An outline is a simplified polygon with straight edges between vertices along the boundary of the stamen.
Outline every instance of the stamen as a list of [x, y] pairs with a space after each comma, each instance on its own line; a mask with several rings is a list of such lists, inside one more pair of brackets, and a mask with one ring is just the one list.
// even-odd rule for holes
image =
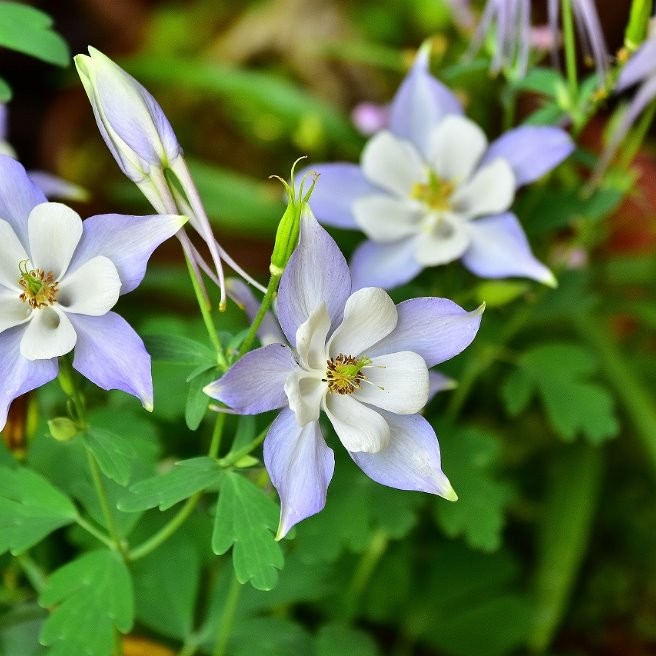
[[328, 388], [330, 392], [334, 392], [340, 394], [351, 394], [361, 387], [361, 382], [369, 382], [362, 371], [363, 368], [371, 364], [371, 360], [365, 356], [361, 356], [358, 358], [340, 353], [337, 357], [327, 361], [326, 378], [321, 380], [328, 383]]
[[415, 183], [411, 190], [410, 195], [413, 199], [418, 200], [426, 205], [433, 210], [438, 211], [446, 211], [450, 209], [450, 199], [455, 189], [455, 183], [441, 179], [432, 169], [428, 169], [428, 183]]
[[28, 260], [23, 260], [19, 264], [20, 277], [18, 281], [19, 286], [24, 290], [19, 296], [20, 300], [27, 303], [34, 309], [42, 308], [52, 304], [56, 301], [58, 288], [58, 284], [52, 272], [46, 272], [42, 269], [36, 269], [28, 270]]

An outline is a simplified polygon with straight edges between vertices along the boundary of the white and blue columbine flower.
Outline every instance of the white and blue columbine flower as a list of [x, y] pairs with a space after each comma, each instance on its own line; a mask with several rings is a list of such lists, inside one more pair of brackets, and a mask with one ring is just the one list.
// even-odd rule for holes
[[334, 470], [334, 455], [322, 436], [319, 424], [321, 410], [327, 415], [338, 437], [358, 466], [374, 481], [403, 490], [420, 490], [455, 500], [455, 494], [441, 467], [439, 447], [433, 428], [419, 413], [429, 396], [429, 368], [453, 357], [470, 344], [479, 328], [482, 309], [467, 312], [450, 300], [439, 298], [415, 298], [395, 305], [383, 289], [370, 287], [353, 291], [348, 266], [336, 244], [310, 213], [302, 218], [299, 243], [282, 276], [276, 309], [286, 343], [272, 343], [246, 354], [220, 379], [207, 386], [204, 391], [241, 414], [255, 414], [283, 408], [269, 430], [264, 443], [264, 462], [282, 503], [278, 537], [283, 537], [299, 521], [320, 511], [325, 505], [327, 488]]
[[22, 166], [10, 157], [0, 155], [0, 380], [0, 429], [5, 425], [9, 404], [18, 396], [42, 385], [58, 376], [58, 358], [74, 350], [73, 367], [102, 389], [119, 389], [138, 397], [147, 409], [152, 409], [152, 383], [149, 358], [142, 341], [125, 320], [111, 310], [121, 295], [133, 290], [143, 279], [148, 258], [159, 244], [173, 235], [186, 221], [185, 216], [147, 216], [97, 215], [84, 221], [72, 210], [63, 204], [47, 202], [42, 192], [31, 182]]
[[458, 259], [475, 274], [485, 278], [528, 277], [551, 285], [555, 282], [552, 273], [534, 257], [517, 217], [509, 211], [518, 187], [534, 181], [566, 158], [573, 151], [573, 142], [562, 129], [546, 126], [523, 126], [511, 130], [490, 144], [480, 127], [465, 117], [457, 98], [428, 72], [428, 49], [422, 48], [412, 69], [399, 88], [391, 105], [389, 128], [376, 134], [365, 146], [360, 165], [341, 163], [320, 164], [312, 168], [321, 175], [309, 202], [318, 220], [327, 225], [362, 230], [369, 239], [355, 251], [351, 265], [355, 285], [391, 288], [411, 280], [425, 267], [441, 265]]

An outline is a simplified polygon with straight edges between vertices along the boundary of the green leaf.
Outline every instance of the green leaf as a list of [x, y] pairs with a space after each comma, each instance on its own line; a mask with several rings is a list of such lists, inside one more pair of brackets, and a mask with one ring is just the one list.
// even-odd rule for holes
[[312, 643], [311, 638], [299, 624], [288, 619], [277, 617], [260, 617], [240, 621], [234, 628], [231, 634], [229, 644], [229, 653], [233, 656], [293, 656], [307, 656], [312, 653]]
[[12, 91], [10, 87], [3, 78], [0, 77], [0, 103], [6, 103], [10, 101], [12, 97]]
[[260, 489], [241, 474], [232, 472], [226, 472], [222, 482], [216, 512], [214, 530], [212, 538], [212, 549], [218, 555], [226, 553], [233, 545], [233, 563], [236, 577], [241, 584], [250, 581], [253, 587], [262, 590], [271, 590], [275, 585], [278, 578], [277, 570], [283, 568], [284, 560], [280, 546], [274, 539], [273, 533], [277, 530], [279, 510], [275, 503]]
[[506, 482], [498, 480], [494, 473], [494, 468], [500, 457], [500, 446], [498, 440], [488, 433], [473, 427], [444, 431], [440, 438], [443, 465], [460, 498], [455, 502], [438, 501], [435, 507], [436, 520], [446, 534], [452, 537], [462, 535], [470, 547], [492, 552], [501, 546], [501, 535], [504, 523], [504, 511], [513, 495], [511, 487]]
[[529, 91], [550, 97], [556, 96], [559, 85], [564, 85], [565, 82], [561, 74], [553, 69], [535, 67], [524, 76], [512, 82], [512, 86], [519, 90]]
[[85, 432], [84, 439], [88, 449], [93, 453], [100, 468], [105, 475], [123, 486], [128, 483], [130, 476], [133, 462], [137, 455], [130, 439], [124, 436], [102, 428], [90, 427]]
[[0, 553], [10, 550], [12, 554], [19, 554], [39, 542], [53, 531], [74, 521], [77, 516], [76, 509], [70, 500], [42, 476], [30, 470], [22, 468], [14, 469], [0, 466]]
[[339, 624], [330, 624], [322, 627], [319, 632], [316, 638], [316, 656], [334, 656], [338, 654], [341, 656], [378, 656], [380, 652], [377, 647], [375, 642], [365, 633], [351, 627]]
[[204, 344], [184, 336], [168, 334], [169, 335], [148, 335], [144, 336], [144, 342], [148, 351], [153, 359], [168, 362], [180, 364], [184, 364], [196, 366], [204, 363], [215, 364], [217, 359], [211, 349]]
[[39, 641], [48, 646], [52, 646], [48, 656], [70, 656], [74, 654], [84, 654], [88, 656], [106, 656], [114, 651], [116, 629], [126, 634], [132, 627], [134, 611], [132, 584], [129, 571], [117, 553], [110, 551], [97, 551], [88, 553], [65, 565], [50, 576], [38, 602], [44, 607], [54, 608], [42, 628]]
[[166, 473], [138, 482], [130, 487], [129, 494], [120, 498], [117, 505], [119, 509], [125, 512], [135, 512], [157, 507], [161, 510], [165, 510], [198, 492], [216, 484], [220, 481], [223, 473], [216, 460], [208, 457], [198, 457], [176, 463], [174, 467]]
[[616, 435], [619, 427], [614, 411], [613, 399], [605, 387], [587, 380], [596, 372], [597, 364], [593, 355], [587, 350], [575, 344], [563, 343], [551, 343], [534, 348], [520, 356], [517, 368], [502, 385], [501, 394], [509, 413], [514, 416], [524, 410], [535, 393], [539, 394], [549, 421], [554, 431], [564, 440], [571, 441], [580, 433], [593, 443], [598, 443]]
[[0, 2], [0, 45], [59, 66], [67, 66], [70, 62], [70, 54], [66, 42], [56, 33], [52, 29], [52, 19], [46, 14], [28, 5], [11, 2]]
[[210, 399], [203, 389], [207, 384], [215, 380], [219, 377], [220, 373], [217, 368], [212, 367], [197, 374], [190, 381], [188, 389], [187, 402], [185, 408], [185, 419], [187, 426], [190, 430], [194, 431], [198, 428], [204, 417], [208, 407]]
[[38, 641], [37, 637], [46, 615], [45, 611], [34, 603], [14, 604], [11, 609], [0, 616], [0, 654], [8, 656], [42, 656], [46, 655], [46, 650]]

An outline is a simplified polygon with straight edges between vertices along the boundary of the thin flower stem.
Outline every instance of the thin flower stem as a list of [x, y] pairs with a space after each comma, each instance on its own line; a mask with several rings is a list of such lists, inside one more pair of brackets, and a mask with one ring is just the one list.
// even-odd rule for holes
[[588, 315], [573, 315], [574, 324], [579, 333], [596, 351], [608, 382], [614, 390], [636, 430], [637, 435], [656, 474], [656, 407], [653, 396], [626, 361], [614, 337], [600, 318]]
[[40, 595], [45, 588], [46, 584], [46, 577], [41, 569], [32, 559], [26, 551], [16, 557], [16, 559], [23, 572], [36, 592]]
[[219, 465], [223, 468], [227, 468], [231, 466], [247, 455], [248, 455], [263, 442], [270, 428], [268, 427], [264, 430], [247, 445], [241, 449], [219, 460]]
[[225, 605], [219, 621], [216, 644], [213, 652], [213, 656], [225, 656], [228, 643], [242, 586], [236, 578], [233, 572], [232, 580], [225, 603]]
[[628, 168], [640, 149], [645, 139], [652, 124], [656, 111], [656, 102], [652, 102], [643, 113], [636, 127], [630, 134], [629, 138], [624, 141], [624, 151], [619, 163], [622, 168]]
[[103, 515], [105, 519], [106, 526], [113, 542], [113, 546], [121, 555], [126, 561], [128, 555], [122, 539], [117, 527], [114, 515], [110, 506], [100, 470], [94, 455], [91, 451], [87, 449], [88, 462], [93, 482]]
[[114, 548], [114, 544], [110, 538], [105, 534], [94, 526], [89, 522], [79, 515], [76, 519], [76, 523], [84, 530], [86, 531], [106, 546], [113, 549]]
[[257, 313], [241, 346], [239, 353], [240, 357], [244, 355], [250, 348], [257, 334], [257, 332], [267, 312], [271, 306], [275, 296], [282, 274], [283, 273], [274, 273], [271, 276], [267, 289]]
[[574, 25], [572, 5], [572, 0], [562, 0], [562, 11], [563, 37], [565, 53], [566, 72], [569, 85], [570, 97], [573, 103], [578, 91], [578, 82], [576, 58], [576, 45]]
[[[161, 529], [129, 552], [128, 557], [130, 561], [141, 559], [154, 551], [180, 528], [191, 514], [192, 514], [203, 495], [202, 490], [189, 497], [181, 508], [170, 521], [165, 524]], [[208, 452], [208, 456], [212, 458], [216, 458], [220, 447], [223, 430], [225, 423], [225, 415], [219, 413], [216, 417], [215, 424], [210, 445]]]
[[347, 618], [352, 617], [356, 611], [359, 598], [370, 580], [372, 575], [385, 552], [389, 543], [389, 537], [384, 530], [380, 529], [373, 534], [366, 551], [362, 555], [355, 570], [351, 583], [345, 594], [342, 609]]

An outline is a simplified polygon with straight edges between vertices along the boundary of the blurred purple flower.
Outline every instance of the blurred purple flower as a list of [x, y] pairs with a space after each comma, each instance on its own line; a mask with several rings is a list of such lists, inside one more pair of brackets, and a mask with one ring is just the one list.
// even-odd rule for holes
[[389, 105], [380, 105], [368, 102], [362, 102], [355, 106], [351, 113], [351, 120], [359, 132], [365, 136], [369, 136], [380, 130], [384, 129], [387, 125], [389, 120]]
[[152, 385], [149, 356], [140, 338], [120, 316], [110, 311], [120, 295], [133, 290], [143, 278], [147, 261], [156, 246], [174, 234], [187, 219], [179, 216], [144, 216], [99, 215], [83, 221], [72, 209], [59, 203], [50, 203], [28, 177], [23, 167], [11, 158], [0, 155], [0, 379], [0, 429], [4, 426], [9, 405], [16, 397], [55, 378], [58, 371], [57, 358], [75, 349], [73, 367], [103, 389], [120, 389], [139, 398], [146, 409], [152, 409]]
[[[598, 77], [599, 84], [603, 84], [608, 73], [609, 61], [609, 55], [599, 17], [593, 0], [571, 0], [573, 14], [582, 49], [587, 62], [594, 63]], [[548, 0], [548, 21], [554, 35], [558, 34], [558, 26], [561, 0]], [[557, 48], [558, 44], [556, 40], [553, 50], [554, 58], [557, 62]]]
[[558, 164], [572, 152], [573, 144], [569, 136], [559, 128], [543, 126], [523, 126], [511, 130], [489, 145], [483, 132], [475, 123], [462, 116], [462, 109], [455, 95], [428, 73], [428, 51], [422, 48], [412, 69], [401, 85], [391, 105], [389, 129], [378, 133], [367, 143], [361, 157], [361, 164], [329, 163], [311, 167], [321, 175], [309, 202], [320, 223], [344, 228], [361, 229], [369, 239], [355, 251], [351, 264], [354, 287], [378, 286], [390, 289], [411, 280], [425, 267], [443, 264], [459, 259], [475, 274], [489, 278], [524, 276], [552, 285], [555, 281], [550, 271], [534, 257], [518, 219], [509, 210], [517, 188], [535, 180]]
[[302, 220], [299, 244], [282, 276], [278, 300], [278, 316], [286, 343], [273, 343], [246, 354], [222, 378], [205, 387], [207, 394], [242, 414], [255, 414], [283, 408], [270, 428], [263, 446], [265, 465], [282, 501], [278, 539], [284, 536], [299, 521], [320, 511], [325, 505], [327, 488], [334, 470], [334, 455], [322, 437], [318, 419], [323, 409], [353, 460], [372, 480], [399, 489], [424, 491], [455, 500], [455, 493], [441, 469], [439, 446], [432, 426], [418, 414], [430, 395], [428, 368], [455, 356], [471, 343], [479, 327], [482, 308], [469, 313], [445, 298], [417, 298], [395, 305], [385, 291], [374, 287], [352, 292], [350, 272], [344, 258], [333, 240], [309, 212]]
[[494, 28], [495, 46], [495, 53], [492, 62], [492, 72], [497, 73], [503, 69], [516, 75], [521, 78], [526, 74], [528, 64], [530, 37], [530, 0], [488, 0], [479, 24], [472, 40], [469, 52], [472, 56], [480, 49], [488, 33]]

